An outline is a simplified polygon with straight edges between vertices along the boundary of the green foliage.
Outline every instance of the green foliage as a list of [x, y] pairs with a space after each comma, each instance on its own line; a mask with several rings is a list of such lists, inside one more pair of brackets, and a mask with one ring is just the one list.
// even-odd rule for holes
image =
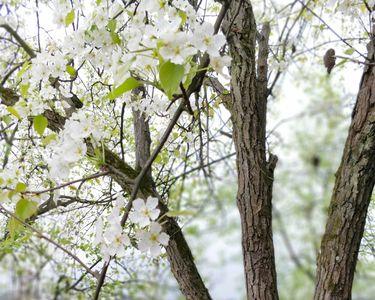
[[347, 55], [352, 55], [355, 51], [355, 49], [354, 48], [350, 48], [344, 51], [346, 52], [343, 52]]
[[76, 71], [74, 67], [70, 65], [67, 65], [66, 68], [67, 73], [72, 77], [75, 77], [76, 75]]
[[193, 79], [197, 73], [198, 69], [198, 65], [196, 64], [194, 64], [190, 69], [183, 84], [185, 88], [189, 88], [188, 87], [191, 83]]
[[132, 90], [138, 87], [140, 84], [137, 80], [132, 77], [126, 79], [122, 84], [110, 92], [107, 96], [108, 100], [112, 100], [122, 95], [127, 92]]
[[68, 26], [74, 22], [75, 15], [75, 11], [73, 10], [72, 10], [66, 15], [65, 20], [65, 26]]
[[52, 133], [48, 135], [42, 139], [42, 145], [45, 146], [49, 144], [53, 141], [57, 139], [57, 135], [56, 133]]
[[34, 117], [33, 121], [33, 125], [34, 129], [38, 134], [42, 136], [44, 132], [48, 125], [48, 121], [47, 118], [42, 115], [37, 115], [39, 116]]
[[[24, 221], [34, 215], [37, 210], [37, 203], [33, 201], [23, 198], [22, 198], [17, 202], [16, 207], [14, 213], [17, 218], [23, 221]], [[8, 228], [10, 235], [10, 236], [13, 240], [15, 236], [17, 232], [18, 232], [23, 228], [23, 224], [15, 218], [13, 217], [12, 216], [8, 224]]]
[[28, 90], [30, 86], [30, 84], [21, 84], [20, 87], [20, 91], [21, 95], [23, 98], [27, 98], [28, 94]]
[[103, 167], [101, 166], [105, 165], [105, 153], [104, 144], [101, 144], [101, 147], [96, 147], [94, 150], [94, 156], [89, 157], [89, 160], [98, 168]]
[[30, 68], [30, 63], [31, 62], [27, 61], [24, 63], [23, 64], [20, 70], [17, 74], [17, 78], [21, 78], [24, 73]]
[[15, 191], [20, 193], [25, 191], [27, 186], [25, 186], [27, 185], [21, 182], [17, 183], [17, 184], [15, 188]]
[[110, 19], [112, 20], [109, 20], [107, 27], [110, 32], [110, 35], [112, 40], [114, 44], [118, 44], [119, 45], [121, 44], [121, 40], [120, 37], [116, 31], [115, 32], [117, 23], [115, 19]]
[[159, 68], [159, 77], [161, 86], [168, 97], [170, 99], [172, 98], [174, 94], [178, 91], [180, 82], [183, 78], [184, 74], [184, 66], [182, 65], [175, 64], [169, 61], [162, 63]]
[[8, 106], [7, 109], [7, 111], [17, 118], [18, 119], [19, 119], [20, 121], [21, 117], [17, 111], [13, 106]]

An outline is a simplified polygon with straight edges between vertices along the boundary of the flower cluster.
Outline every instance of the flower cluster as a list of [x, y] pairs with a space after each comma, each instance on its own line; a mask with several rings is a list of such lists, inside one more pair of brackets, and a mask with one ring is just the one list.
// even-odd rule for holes
[[[156, 221], [161, 211], [157, 208], [158, 202], [158, 198], [148, 197], [146, 201], [142, 199], [136, 199], [133, 203], [133, 210], [130, 212], [129, 217], [130, 221], [139, 226], [139, 230], [136, 231], [135, 237], [138, 241], [138, 249], [142, 252], [147, 253], [149, 252], [152, 257], [156, 257], [162, 253], [162, 246], [167, 246], [169, 241], [169, 235], [162, 231], [162, 226]], [[121, 224], [121, 216], [120, 211], [124, 204], [124, 199], [121, 195], [117, 197], [115, 205], [111, 213], [108, 217], [106, 226], [104, 227], [103, 219], [99, 217], [96, 227], [96, 235], [94, 243], [100, 246], [101, 252], [105, 260], [107, 260], [112, 256], [123, 256], [127, 246], [130, 246], [130, 237], [124, 233]]]
[[124, 255], [126, 247], [130, 245], [130, 240], [127, 234], [124, 233], [121, 224], [121, 210], [124, 206], [124, 199], [122, 195], [119, 195], [116, 199], [114, 207], [111, 213], [107, 219], [107, 225], [104, 230], [103, 218], [99, 218], [96, 224], [96, 234], [94, 242], [95, 245], [100, 245], [101, 252], [105, 261], [108, 261], [110, 257], [116, 256], [120, 257]]
[[[159, 223], [155, 222], [159, 215], [161, 211], [157, 208], [158, 204], [158, 199], [150, 196], [146, 201], [142, 199], [137, 199], [133, 201], [133, 211], [129, 215], [129, 219], [136, 224], [138, 224], [141, 229], [137, 233], [136, 235], [139, 240], [138, 249], [142, 252], [150, 252], [151, 256], [155, 257], [161, 254], [162, 248], [161, 246], [167, 246], [169, 241], [169, 236], [164, 232], [162, 232], [162, 228]], [[149, 229], [144, 227], [149, 226]]]
[[50, 168], [50, 176], [54, 179], [63, 179], [68, 177], [70, 170], [74, 165], [78, 161], [86, 155], [87, 147], [84, 139], [92, 135], [95, 141], [100, 141], [105, 133], [99, 130], [100, 126], [92, 117], [88, 116], [81, 112], [77, 113], [74, 113], [70, 119], [66, 121], [64, 128], [65, 129], [60, 132], [58, 141], [50, 144], [48, 149], [52, 155], [46, 159]]

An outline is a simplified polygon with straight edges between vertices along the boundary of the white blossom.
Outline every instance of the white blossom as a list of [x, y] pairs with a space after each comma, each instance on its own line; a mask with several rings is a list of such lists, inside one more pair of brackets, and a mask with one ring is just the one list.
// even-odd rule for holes
[[137, 233], [139, 239], [138, 248], [141, 252], [150, 252], [151, 256], [155, 257], [161, 254], [162, 250], [162, 246], [167, 246], [169, 241], [169, 237], [166, 233], [161, 231], [162, 229], [161, 225], [153, 221], [150, 225], [150, 230], [148, 231], [143, 230]]
[[152, 221], [156, 220], [160, 213], [160, 211], [157, 207], [158, 203], [158, 198], [148, 197], [146, 202], [142, 199], [137, 199], [133, 201], [133, 206], [134, 210], [129, 214], [129, 219], [133, 222], [139, 224], [141, 228], [150, 224], [150, 221]]

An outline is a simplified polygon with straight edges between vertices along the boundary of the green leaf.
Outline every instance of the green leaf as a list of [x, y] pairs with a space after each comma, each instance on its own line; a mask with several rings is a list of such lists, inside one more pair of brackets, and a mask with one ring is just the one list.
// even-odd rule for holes
[[23, 98], [27, 98], [28, 94], [28, 90], [30, 86], [29, 82], [28, 84], [21, 84], [20, 87], [20, 91], [21, 95]]
[[119, 35], [115, 32], [117, 23], [115, 19], [110, 19], [107, 25], [108, 30], [110, 31], [110, 35], [112, 40], [114, 44], [121, 44], [121, 40]]
[[22, 182], [18, 182], [15, 188], [15, 191], [20, 193], [25, 191], [27, 186], [26, 185], [26, 184]]
[[113, 43], [116, 44], [120, 45], [121, 44], [121, 40], [119, 35], [115, 32], [110, 32], [110, 35]]
[[20, 121], [21, 117], [17, 111], [13, 106], [8, 106], [7, 109], [9, 113], [10, 113], [18, 119], [19, 119]]
[[67, 73], [72, 77], [75, 77], [76, 75], [76, 70], [71, 65], [67, 65], [66, 68]]
[[6, 125], [8, 125], [12, 122], [12, 118], [8, 115], [3, 115], [1, 119], [3, 120]]
[[140, 84], [137, 80], [132, 77], [131, 77], [127, 79], [122, 83], [122, 84], [110, 92], [107, 96], [108, 100], [112, 100], [133, 89], [139, 86]]
[[42, 115], [37, 115], [39, 116], [34, 117], [33, 124], [34, 129], [38, 134], [42, 136], [48, 124], [48, 122], [47, 118]]
[[348, 59], [344, 59], [337, 64], [336, 65], [335, 67], [337, 68], [338, 67], [342, 65], [343, 65], [348, 62]]
[[354, 48], [351, 48], [347, 49], [344, 53], [347, 55], [352, 55], [354, 53], [355, 49]]
[[159, 73], [159, 77], [161, 86], [163, 89], [166, 95], [171, 99], [174, 93], [176, 93], [179, 87], [179, 85], [184, 75], [184, 69], [183, 65], [181, 65], [175, 64], [169, 61], [167, 61], [160, 66]]
[[184, 216], [193, 215], [194, 213], [193, 211], [185, 210], [176, 210], [172, 211], [169, 211], [165, 214], [170, 217]]
[[65, 25], [66, 27], [73, 23], [75, 16], [75, 12], [76, 11], [72, 10], [66, 15], [65, 20]]
[[21, 198], [17, 203], [15, 212], [16, 216], [23, 220], [25, 220], [32, 216], [37, 211], [37, 207], [38, 207], [36, 202], [23, 198]]
[[108, 30], [112, 32], [115, 31], [117, 22], [116, 21], [115, 19], [111, 19], [108, 21], [107, 28], [110, 29]]
[[[22, 198], [17, 202], [14, 214], [21, 220], [24, 221], [34, 215], [37, 210], [37, 203], [33, 201], [28, 200], [24, 198]], [[12, 217], [9, 222], [8, 225], [9, 230], [11, 238], [14, 238], [16, 232], [22, 229], [23, 225], [21, 222], [16, 219], [16, 218]]]
[[183, 84], [185, 88], [188, 88], [189, 84], [190, 85], [198, 70], [198, 65], [194, 64], [196, 65], [194, 65], [190, 68], [189, 72], [186, 77], [185, 82]]
[[28, 61], [26, 61], [22, 66], [22, 67], [18, 73], [17, 74], [17, 78], [21, 78], [22, 76], [30, 66], [30, 62]]
[[54, 140], [56, 140], [57, 136], [57, 134], [56, 133], [52, 133], [48, 135], [44, 138], [43, 137], [42, 144], [44, 146], [45, 146], [49, 144]]
[[180, 10], [179, 9], [178, 13], [181, 19], [181, 26], [185, 25], [185, 24], [187, 20], [187, 15], [184, 11]]

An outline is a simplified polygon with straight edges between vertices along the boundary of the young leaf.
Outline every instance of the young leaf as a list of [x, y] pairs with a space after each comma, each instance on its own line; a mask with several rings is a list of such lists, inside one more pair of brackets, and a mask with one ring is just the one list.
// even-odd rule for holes
[[25, 220], [33, 215], [37, 210], [37, 203], [33, 201], [23, 198], [21, 198], [17, 203], [15, 213], [20, 219]]
[[20, 87], [20, 91], [21, 95], [23, 98], [27, 98], [28, 92], [28, 90], [30, 86], [29, 82], [28, 84], [21, 84]]
[[27, 186], [26, 185], [25, 183], [19, 182], [18, 182], [15, 188], [15, 191], [18, 192], [23, 192], [25, 191]]
[[110, 19], [108, 22], [107, 27], [109, 30], [109, 31], [114, 32], [116, 28], [116, 20], [114, 19]]
[[121, 40], [119, 35], [115, 32], [110, 32], [110, 35], [113, 43], [116, 44], [120, 45], [121, 44]]
[[76, 11], [72, 10], [66, 15], [65, 20], [65, 25], [66, 27], [73, 23], [75, 16], [75, 12]]
[[47, 118], [42, 115], [37, 115], [39, 116], [34, 117], [33, 124], [34, 129], [38, 134], [42, 136], [48, 124], [48, 122]]
[[176, 93], [179, 87], [179, 85], [184, 75], [184, 69], [183, 65], [181, 65], [175, 64], [169, 61], [167, 61], [160, 66], [159, 73], [159, 77], [161, 86], [163, 89], [166, 95], [171, 99], [174, 93]]
[[[33, 201], [28, 200], [24, 198], [22, 198], [17, 202], [14, 214], [20, 219], [24, 221], [34, 215], [37, 210], [37, 203]], [[20, 230], [22, 228], [22, 224], [19, 221], [12, 217], [9, 223], [8, 224], [9, 231], [12, 238], [14, 238], [16, 232]]]
[[30, 66], [30, 62], [28, 61], [26, 61], [22, 66], [22, 67], [18, 73], [17, 74], [17, 78], [21, 78], [22, 76]]
[[119, 35], [115, 32], [116, 28], [116, 20], [114, 19], [110, 19], [107, 25], [108, 30], [110, 31], [110, 35], [112, 40], [114, 44], [121, 44], [121, 40]]
[[72, 77], [75, 77], [76, 75], [76, 70], [71, 65], [67, 65], [66, 68], [67, 73]]
[[344, 53], [347, 55], [352, 55], [354, 52], [355, 51], [354, 48], [348, 48], [347, 51], [346, 49]]
[[139, 86], [140, 84], [137, 80], [132, 77], [131, 77], [127, 79], [122, 83], [122, 84], [110, 92], [107, 96], [108, 100], [112, 100], [133, 89]]
[[49, 144], [54, 140], [56, 140], [57, 136], [57, 134], [56, 133], [52, 133], [46, 136], [46, 137], [42, 139], [42, 145], [45, 146]]
[[7, 109], [9, 113], [10, 113], [18, 119], [19, 119], [20, 121], [21, 117], [17, 111], [13, 106], [8, 106]]

